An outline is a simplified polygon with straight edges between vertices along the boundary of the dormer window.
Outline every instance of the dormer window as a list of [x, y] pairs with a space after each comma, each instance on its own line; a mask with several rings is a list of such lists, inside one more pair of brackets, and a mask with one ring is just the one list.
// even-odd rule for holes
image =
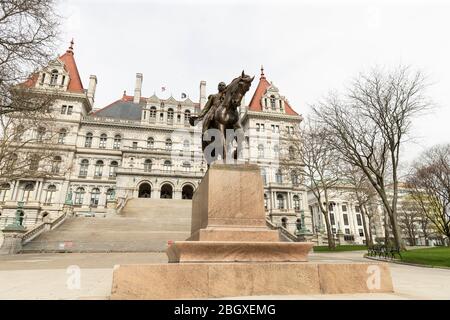
[[271, 95], [270, 100], [270, 102], [272, 110], [275, 110], [276, 109], [275, 100], [276, 102], [275, 97], [274, 95], [273, 95]]
[[150, 118], [156, 118], [156, 107], [152, 106], [150, 109]]
[[53, 70], [51, 73], [50, 85], [54, 86], [57, 85], [58, 76], [58, 72], [57, 70]]
[[167, 114], [167, 121], [169, 122], [173, 122], [174, 112], [172, 108], [169, 108]]

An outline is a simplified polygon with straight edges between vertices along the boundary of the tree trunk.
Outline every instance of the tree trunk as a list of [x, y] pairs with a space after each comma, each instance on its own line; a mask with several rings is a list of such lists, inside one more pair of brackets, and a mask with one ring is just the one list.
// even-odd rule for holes
[[325, 220], [327, 231], [328, 242], [328, 246], [330, 250], [334, 250], [336, 245], [335, 246], [334, 235], [332, 232], [331, 226], [328, 213], [327, 211], [322, 211]]
[[387, 215], [385, 209], [384, 210], [384, 230], [385, 236], [384, 234], [385, 241], [385, 245], [388, 245], [390, 240], [389, 229], [389, 224]]
[[367, 229], [366, 218], [365, 219], [366, 215], [365, 207], [364, 205], [360, 205], [361, 215], [363, 225], [364, 233], [366, 241], [366, 246], [373, 246], [373, 243], [370, 235]]
[[400, 230], [397, 219], [396, 218], [396, 214], [392, 211], [390, 212], [389, 213], [389, 219], [391, 226], [392, 231], [394, 238], [395, 245], [402, 250], [406, 249], [405, 248], [401, 235]]

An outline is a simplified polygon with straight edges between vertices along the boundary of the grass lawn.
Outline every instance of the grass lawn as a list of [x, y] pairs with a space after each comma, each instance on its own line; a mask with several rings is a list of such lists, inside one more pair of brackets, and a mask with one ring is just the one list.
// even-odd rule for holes
[[357, 251], [366, 250], [367, 252], [367, 246], [363, 245], [343, 245], [339, 246], [340, 245], [336, 246], [335, 250], [331, 250], [327, 247], [329, 246], [314, 246], [313, 248], [314, 252], [333, 252], [352, 251]]
[[436, 266], [441, 266], [450, 267], [450, 247], [436, 247], [432, 248], [416, 249], [403, 252], [401, 253], [402, 257], [402, 261], [417, 264], [422, 264]]

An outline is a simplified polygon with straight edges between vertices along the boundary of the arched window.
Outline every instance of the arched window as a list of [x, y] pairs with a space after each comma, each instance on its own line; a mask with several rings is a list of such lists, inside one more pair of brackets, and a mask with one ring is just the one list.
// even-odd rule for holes
[[264, 193], [264, 204], [265, 210], [268, 210], [268, 197], [266, 193]]
[[39, 127], [37, 130], [36, 138], [38, 142], [42, 142], [46, 131], [47, 130], [43, 127]]
[[183, 145], [184, 150], [189, 150], [190, 148], [190, 141], [188, 140], [184, 140]]
[[79, 175], [81, 177], [86, 177], [88, 172], [89, 162], [87, 159], [83, 159], [81, 162], [80, 166], [80, 170]]
[[166, 150], [172, 150], [172, 140], [170, 139], [166, 139], [166, 144], [165, 142]]
[[39, 168], [40, 158], [37, 154], [33, 154], [29, 156], [29, 167], [30, 171], [37, 171]]
[[99, 148], [106, 148], [107, 139], [107, 135], [105, 134], [101, 134], [100, 137]]
[[118, 166], [118, 162], [117, 161], [113, 161], [110, 163], [110, 167], [109, 176], [111, 178], [115, 178], [116, 176]]
[[172, 167], [172, 164], [170, 160], [165, 160], [164, 162], [163, 169], [164, 167], [164, 171], [170, 171]]
[[265, 168], [261, 168], [261, 174], [263, 181], [264, 184], [268, 183], [267, 182], [267, 175], [266, 170]]
[[298, 195], [294, 195], [293, 198], [293, 203], [294, 209], [298, 211], [299, 209], [300, 211], [300, 199]]
[[270, 102], [272, 110], [275, 110], [276, 108], [276, 100], [274, 95], [271, 95], [270, 98]]
[[67, 131], [66, 129], [62, 129], [59, 131], [58, 142], [60, 144], [64, 144], [65, 142], [65, 140], [67, 135]]
[[107, 197], [108, 202], [109, 201], [113, 201], [115, 198], [115, 190], [113, 188], [109, 188], [111, 189], [108, 189], [106, 193]]
[[161, 189], [160, 198], [165, 199], [172, 199], [173, 193], [173, 188], [170, 184], [166, 183], [167, 184], [162, 185]]
[[286, 217], [283, 217], [281, 220], [282, 226], [283, 228], [287, 228], [288, 220]]
[[85, 189], [81, 187], [80, 187], [76, 189], [75, 194], [74, 204], [77, 205], [82, 205], [83, 203], [85, 191]]
[[5, 201], [5, 198], [7, 193], [10, 189], [10, 184], [8, 183], [4, 183], [0, 185], [0, 199], [1, 199], [0, 201], [3, 202]]
[[293, 185], [296, 186], [299, 184], [299, 180], [298, 175], [296, 171], [292, 171], [291, 174], [291, 180]]
[[147, 148], [152, 149], [154, 146], [154, 138], [152, 137], [148, 137], [147, 142]]
[[293, 146], [290, 146], [289, 149], [289, 158], [290, 160], [294, 160], [295, 158], [295, 150]]
[[16, 129], [15, 127], [14, 135], [13, 139], [16, 141], [20, 141], [22, 138], [23, 134], [25, 131], [25, 127], [22, 125], [17, 125]]
[[156, 107], [154, 106], [153, 105], [150, 109], [150, 119], [155, 119], [156, 117]]
[[22, 201], [26, 201], [25, 202], [29, 200], [31, 192], [34, 190], [34, 184], [32, 183], [27, 183], [24, 187], [24, 189], [22, 197]]
[[184, 162], [183, 165], [183, 171], [187, 172], [191, 171], [191, 164], [188, 162]]
[[95, 169], [94, 176], [97, 177], [101, 177], [102, 175], [103, 168], [104, 164], [102, 160], [98, 160], [95, 165]]
[[11, 167], [13, 167], [17, 161], [18, 159], [18, 155], [15, 153], [12, 154], [8, 157], [6, 157], [8, 161], [9, 162]]
[[150, 159], [146, 159], [144, 162], [144, 171], [146, 172], [150, 172], [152, 168], [152, 160]]
[[276, 143], [273, 148], [274, 156], [274, 158], [278, 158], [279, 156], [279, 147]]
[[169, 108], [167, 112], [167, 121], [169, 122], [173, 122], [174, 114], [174, 112], [172, 108]]
[[54, 194], [56, 191], [56, 186], [54, 185], [49, 185], [47, 189], [45, 200], [45, 204], [49, 204], [53, 203], [53, 198]]
[[93, 134], [89, 132], [89, 133], [86, 134], [85, 143], [85, 147], [90, 148], [92, 146]]
[[259, 146], [258, 144], [258, 158], [264, 158], [264, 145], [260, 144]]
[[40, 84], [41, 85], [43, 85], [45, 81], [46, 75], [46, 73], [42, 73]]
[[281, 184], [283, 183], [283, 179], [281, 170], [279, 170], [281, 169], [277, 170], [275, 177], [276, 182], [277, 184]]
[[120, 149], [121, 145], [121, 135], [118, 134], [114, 136], [114, 140], [113, 149], [118, 150]]
[[55, 69], [56, 70], [52, 70], [51, 74], [50, 85], [54, 86], [57, 85], [58, 75], [58, 71]]
[[100, 190], [98, 188], [94, 188], [93, 190], [92, 188], [90, 204], [92, 206], [97, 206], [99, 202]]
[[188, 199], [188, 200], [192, 199], [194, 191], [194, 189], [190, 184], [183, 186], [182, 191], [182, 199]]
[[281, 193], [277, 194], [277, 208], [279, 209], [283, 209], [285, 208], [284, 204], [285, 200], [284, 202], [284, 197]]
[[60, 172], [60, 168], [62, 160], [63, 159], [59, 156], [55, 156], [53, 159], [52, 166], [52, 173], [54, 174], [58, 174]]
[[184, 115], [184, 123], [189, 123], [189, 119], [191, 115], [191, 114], [190, 110], [185, 110]]

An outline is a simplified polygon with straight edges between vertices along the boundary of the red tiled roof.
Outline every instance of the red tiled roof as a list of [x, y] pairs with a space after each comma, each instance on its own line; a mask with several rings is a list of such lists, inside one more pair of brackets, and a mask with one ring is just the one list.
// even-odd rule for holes
[[[271, 85], [267, 80], [263, 72], [263, 69], [261, 69], [261, 75], [260, 80], [253, 96], [249, 104], [249, 110], [254, 111], [262, 111], [263, 107], [261, 103], [261, 100], [263, 96]], [[285, 104], [285, 110], [286, 114], [291, 115], [298, 115], [298, 113], [294, 111], [290, 105], [287, 101], [288, 100], [284, 100]]]
[[[70, 48], [61, 56], [58, 58], [65, 64], [65, 69], [69, 74], [70, 80], [68, 86], [68, 92], [82, 93], [84, 92], [84, 88], [79, 74], [76, 62], [75, 63], [73, 48], [72, 49], [73, 42]], [[38, 80], [39, 74], [34, 72], [22, 85], [27, 87], [31, 87], [35, 86]]]
[[32, 73], [29, 78], [23, 83], [21, 84], [24, 86], [29, 88], [34, 86], [38, 80], [39, 74], [37, 73]]
[[73, 50], [70, 48], [66, 51], [67, 52], [58, 58], [65, 64], [65, 68], [68, 73], [69, 73], [70, 81], [68, 85], [68, 91], [73, 92], [83, 93], [84, 89], [82, 83], [78, 70], [74, 57], [74, 55]]

